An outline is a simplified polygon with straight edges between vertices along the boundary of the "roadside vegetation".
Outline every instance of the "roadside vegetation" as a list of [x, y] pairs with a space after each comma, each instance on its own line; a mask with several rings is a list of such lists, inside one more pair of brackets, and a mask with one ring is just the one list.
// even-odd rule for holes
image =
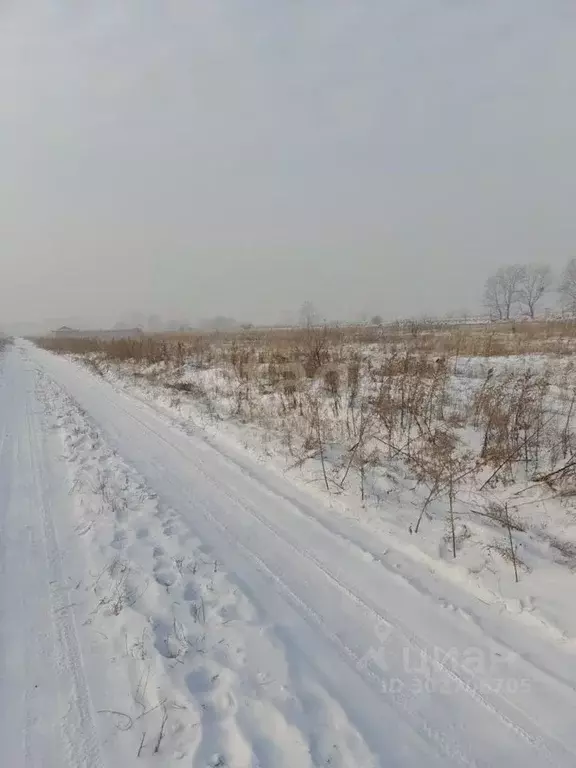
[[[410, 496], [413, 513], [405, 522], [412, 535], [420, 534], [428, 521], [441, 517], [445, 524], [445, 539], [451, 557], [456, 557], [471, 529], [463, 520], [477, 519], [503, 532], [489, 546], [511, 565], [516, 581], [521, 577], [523, 566], [517, 543], [517, 535], [539, 523], [525, 508], [554, 500], [561, 514], [571, 514], [572, 499], [576, 497], [576, 371], [574, 365], [576, 324], [569, 322], [533, 322], [451, 326], [411, 322], [389, 326], [327, 327], [312, 325], [301, 329], [251, 330], [222, 334], [172, 334], [120, 340], [43, 338], [36, 342], [47, 350], [80, 358], [100, 376], [124, 376], [140, 385], [163, 391], [174, 409], [181, 412], [191, 403], [213, 422], [230, 421], [256, 426], [266, 438], [267, 449], [285, 455], [289, 466], [308, 468], [331, 496], [356, 493], [363, 504], [378, 505], [399, 491]], [[575, 566], [576, 543], [555, 535], [549, 541]]]

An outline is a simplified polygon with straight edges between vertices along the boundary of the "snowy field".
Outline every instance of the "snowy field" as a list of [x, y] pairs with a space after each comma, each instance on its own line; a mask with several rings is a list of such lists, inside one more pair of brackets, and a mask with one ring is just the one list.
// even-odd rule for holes
[[[258, 377], [239, 362], [230, 369], [183, 357], [175, 367], [159, 362], [114, 361], [93, 353], [74, 360], [18, 341], [4, 351], [0, 371], [0, 686], [3, 759], [8, 766], [175, 766], [247, 768], [437, 766], [571, 766], [576, 764], [576, 737], [572, 723], [576, 702], [576, 627], [573, 572], [576, 562], [576, 519], [571, 499], [572, 416], [569, 357], [522, 357], [456, 356], [450, 368], [426, 367], [407, 380], [393, 367], [393, 381], [427, 382], [435, 393], [402, 387], [403, 407], [387, 419], [397, 390], [375, 401], [372, 385], [381, 382], [377, 348], [370, 352], [374, 377], [361, 378], [354, 403], [331, 374], [309, 379], [305, 393], [290, 386], [252, 390]], [[503, 427], [503, 413], [515, 405], [516, 431]], [[440, 438], [438, 422], [451, 425], [456, 441]], [[421, 411], [407, 405], [425, 399], [429, 406]], [[376, 452], [377, 436], [389, 444]]]

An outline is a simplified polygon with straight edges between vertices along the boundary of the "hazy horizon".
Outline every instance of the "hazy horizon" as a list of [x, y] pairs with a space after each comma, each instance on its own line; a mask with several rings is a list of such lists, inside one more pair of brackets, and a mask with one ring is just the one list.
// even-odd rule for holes
[[223, 314], [243, 322], [274, 323], [297, 314], [302, 301], [312, 300], [324, 318], [342, 320], [378, 313], [386, 318], [480, 309], [483, 281], [499, 266], [516, 262], [545, 262], [558, 274], [568, 259], [576, 256], [576, 153], [576, 6], [567, 0], [388, 0], [328, 0], [280, 4], [248, 0], [190, 3], [183, 0], [102, 0], [89, 8], [34, 1], [0, 3], [0, 63], [2, 146], [0, 324], [77, 317], [103, 326], [139, 314], [191, 321]]

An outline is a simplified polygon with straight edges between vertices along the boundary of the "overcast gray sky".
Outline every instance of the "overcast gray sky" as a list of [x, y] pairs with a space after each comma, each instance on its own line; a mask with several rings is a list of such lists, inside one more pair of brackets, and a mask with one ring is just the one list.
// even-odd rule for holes
[[257, 322], [272, 321], [311, 298], [328, 318], [342, 318], [363, 311], [402, 316], [478, 307], [485, 276], [502, 263], [547, 260], [557, 271], [576, 251], [576, 3], [572, 0], [94, 0], [0, 0], [0, 320], [82, 315], [108, 321], [137, 310], [194, 318], [222, 313]]

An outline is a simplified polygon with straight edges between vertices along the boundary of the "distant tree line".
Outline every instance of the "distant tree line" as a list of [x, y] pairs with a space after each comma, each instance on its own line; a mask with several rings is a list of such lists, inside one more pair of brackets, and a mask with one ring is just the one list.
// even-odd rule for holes
[[484, 292], [484, 304], [493, 320], [508, 320], [519, 315], [534, 319], [545, 295], [554, 290], [558, 291], [562, 308], [567, 314], [576, 317], [576, 259], [572, 259], [567, 265], [558, 283], [556, 283], [550, 267], [542, 264], [512, 265], [500, 268], [486, 280]]

